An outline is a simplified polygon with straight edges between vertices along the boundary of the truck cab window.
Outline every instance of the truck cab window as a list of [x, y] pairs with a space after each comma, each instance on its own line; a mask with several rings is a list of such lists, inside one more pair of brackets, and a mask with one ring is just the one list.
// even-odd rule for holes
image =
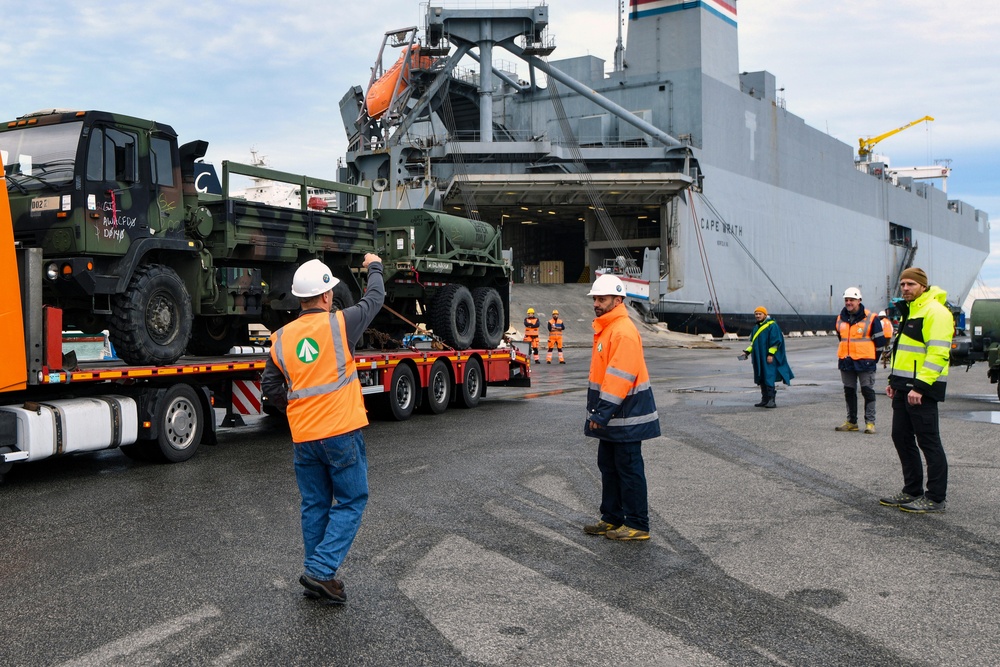
[[137, 182], [137, 157], [136, 152], [137, 140], [135, 135], [112, 128], [95, 128], [91, 135], [88, 157], [88, 181], [108, 181]]
[[26, 127], [0, 133], [0, 154], [3, 158], [5, 175], [13, 179], [20, 190], [34, 190], [63, 185], [72, 181], [77, 147], [81, 136], [82, 123], [77, 122], [58, 125]]
[[152, 137], [150, 142], [152, 178], [153, 183], [167, 187], [172, 187], [174, 184], [174, 173], [170, 142], [166, 139], [158, 137]]

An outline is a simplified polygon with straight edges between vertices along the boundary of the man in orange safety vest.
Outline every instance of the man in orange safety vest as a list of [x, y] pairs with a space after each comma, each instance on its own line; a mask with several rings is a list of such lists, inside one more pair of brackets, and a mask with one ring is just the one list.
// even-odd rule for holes
[[877, 363], [892, 334], [891, 325], [887, 327], [882, 319], [864, 307], [861, 301], [862, 295], [858, 287], [848, 287], [844, 294], [844, 308], [836, 321], [836, 331], [839, 339], [838, 354], [838, 365], [843, 383], [847, 410], [847, 419], [842, 425], [835, 427], [836, 431], [859, 431], [857, 389], [859, 385], [864, 401], [865, 434], [875, 434], [876, 394], [874, 388], [874, 379]]
[[547, 322], [548, 329], [547, 352], [546, 358], [549, 365], [552, 362], [553, 348], [556, 348], [558, 353], [558, 363], [565, 364], [563, 352], [563, 333], [565, 328], [563, 320], [559, 316], [559, 310], [553, 309], [551, 319]]
[[354, 348], [382, 306], [385, 295], [380, 257], [367, 253], [362, 264], [368, 271], [367, 290], [358, 304], [332, 313], [335, 286], [340, 282], [328, 266], [316, 258], [301, 265], [293, 276], [291, 291], [300, 300], [300, 316], [271, 335], [271, 352], [261, 379], [262, 393], [271, 405], [286, 412], [294, 445], [294, 466], [301, 497], [301, 523], [305, 550], [304, 571], [299, 580], [307, 596], [342, 605], [346, 600], [343, 582], [335, 576], [357, 533], [368, 498], [367, 461], [362, 428], [368, 424], [359, 378], [354, 361]]

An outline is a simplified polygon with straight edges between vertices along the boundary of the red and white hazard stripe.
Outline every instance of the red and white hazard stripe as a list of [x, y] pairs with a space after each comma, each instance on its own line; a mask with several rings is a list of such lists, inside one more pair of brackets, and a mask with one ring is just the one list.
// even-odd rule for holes
[[259, 382], [255, 381], [241, 380], [234, 380], [232, 383], [232, 406], [233, 412], [242, 415], [261, 415], [262, 394]]

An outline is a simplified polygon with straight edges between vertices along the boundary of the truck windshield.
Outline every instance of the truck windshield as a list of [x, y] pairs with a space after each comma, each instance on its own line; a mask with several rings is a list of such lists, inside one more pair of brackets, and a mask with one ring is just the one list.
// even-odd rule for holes
[[73, 179], [75, 159], [83, 125], [82, 121], [53, 125], [24, 127], [0, 133], [0, 151], [8, 184], [8, 190], [15, 189], [24, 192], [67, 183]]

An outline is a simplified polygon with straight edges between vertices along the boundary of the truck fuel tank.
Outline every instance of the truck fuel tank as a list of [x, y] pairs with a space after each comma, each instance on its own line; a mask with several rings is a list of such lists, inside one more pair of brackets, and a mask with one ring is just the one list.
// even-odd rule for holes
[[1000, 299], [976, 299], [973, 303], [970, 311], [971, 331], [971, 345], [974, 353], [982, 353], [987, 352], [992, 344], [1000, 343]]
[[135, 399], [117, 394], [99, 397], [67, 399], [27, 403], [22, 407], [8, 406], [0, 407], [0, 411], [14, 415], [15, 444], [19, 450], [28, 452], [27, 460], [32, 461], [69, 453], [98, 450], [136, 443], [138, 433], [138, 413]]
[[[414, 228], [413, 253], [417, 255], [436, 254], [447, 254], [449, 250], [470, 251], [485, 251], [489, 254], [499, 238], [499, 230], [488, 223], [450, 215], [437, 211], [420, 209], [412, 210], [385, 209], [377, 212], [379, 232], [402, 228]], [[400, 249], [395, 244], [390, 249], [393, 253]]]

